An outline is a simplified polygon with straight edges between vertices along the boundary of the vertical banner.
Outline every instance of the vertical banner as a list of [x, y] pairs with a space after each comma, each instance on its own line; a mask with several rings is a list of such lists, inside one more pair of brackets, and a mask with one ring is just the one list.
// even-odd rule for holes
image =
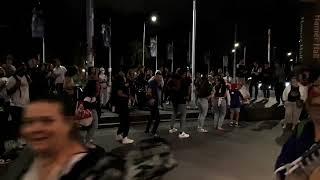
[[319, 61], [320, 59], [320, 11], [319, 14], [315, 14], [313, 20], [313, 47], [312, 45], [313, 49], [313, 53], [312, 55], [313, 59]]
[[150, 51], [151, 57], [157, 57], [157, 38], [151, 38], [150, 41]]
[[271, 29], [268, 29], [268, 63], [271, 64]]
[[32, 35], [33, 38], [43, 38], [44, 36], [44, 26], [43, 11], [39, 8], [35, 7], [32, 12], [32, 21], [31, 25]]
[[228, 56], [223, 56], [223, 67], [228, 67]]
[[38, 7], [34, 7], [32, 11], [31, 29], [32, 34], [32, 38], [41, 38], [42, 40], [42, 62], [45, 63], [45, 42], [44, 27], [45, 23], [44, 21], [43, 12], [41, 8], [40, 7], [40, 2]]
[[300, 28], [299, 52], [299, 61], [310, 65], [320, 62], [320, 1], [318, 0], [300, 0], [301, 11]]
[[173, 60], [173, 43], [169, 43], [167, 46], [167, 59], [169, 60]]
[[111, 26], [106, 24], [102, 24], [102, 33], [101, 31], [102, 35], [105, 48], [106, 47], [111, 47]]

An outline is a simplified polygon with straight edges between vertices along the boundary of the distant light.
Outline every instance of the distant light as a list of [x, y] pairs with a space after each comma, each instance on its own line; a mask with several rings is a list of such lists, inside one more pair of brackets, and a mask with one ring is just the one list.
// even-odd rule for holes
[[236, 48], [240, 46], [240, 44], [239, 43], [235, 43], [234, 46]]
[[273, 87], [269, 86], [268, 88], [271, 89]]
[[235, 49], [232, 49], [232, 53], [235, 53]]
[[157, 23], [157, 16], [153, 15], [152, 17], [151, 15], [151, 21], [155, 23], [156, 21]]
[[258, 86], [259, 90], [262, 86], [262, 83], [259, 83]]
[[287, 88], [290, 84], [290, 82], [286, 82], [285, 85]]
[[292, 52], [288, 52], [287, 55], [289, 58], [292, 54]]
[[87, 71], [84, 69], [82, 69], [82, 72], [85, 73]]
[[252, 77], [249, 77], [248, 80], [252, 80]]
[[290, 62], [293, 62], [295, 60], [291, 59], [290, 58]]

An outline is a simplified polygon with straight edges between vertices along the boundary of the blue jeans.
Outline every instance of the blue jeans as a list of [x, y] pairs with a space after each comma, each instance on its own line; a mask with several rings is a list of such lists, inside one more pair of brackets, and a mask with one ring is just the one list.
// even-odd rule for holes
[[226, 115], [227, 108], [227, 104], [225, 99], [223, 97], [220, 101], [220, 104], [219, 102], [219, 98], [215, 98], [213, 101], [213, 105], [214, 121], [214, 128], [222, 128], [223, 123]]
[[204, 123], [207, 115], [209, 103], [208, 105], [208, 99], [206, 98], [198, 98], [197, 102], [199, 110], [198, 123], [198, 128], [202, 128], [204, 127]]
[[176, 118], [178, 112], [181, 113], [180, 120], [180, 132], [184, 132], [185, 130], [186, 114], [186, 104], [173, 104], [173, 111], [171, 123], [171, 129], [175, 127], [174, 126]]

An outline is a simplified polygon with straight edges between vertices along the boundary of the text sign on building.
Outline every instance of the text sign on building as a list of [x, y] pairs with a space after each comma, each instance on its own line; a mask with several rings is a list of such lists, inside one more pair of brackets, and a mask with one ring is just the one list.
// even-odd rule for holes
[[313, 31], [313, 59], [316, 60], [320, 60], [320, 15], [316, 15], [314, 16]]

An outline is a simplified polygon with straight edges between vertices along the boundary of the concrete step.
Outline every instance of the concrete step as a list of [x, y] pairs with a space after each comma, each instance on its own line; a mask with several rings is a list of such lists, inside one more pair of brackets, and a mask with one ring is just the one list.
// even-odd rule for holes
[[[281, 120], [284, 116], [285, 110], [283, 106], [279, 106], [275, 102], [275, 98], [270, 98], [271, 99], [267, 102], [261, 99], [241, 109], [240, 120], [249, 122], [254, 121], [263, 121], [272, 119], [273, 120]], [[111, 112], [103, 111], [99, 124], [99, 128], [103, 128], [112, 127], [118, 126], [119, 122], [119, 118], [117, 114]], [[129, 117], [132, 124], [145, 124], [150, 117], [151, 119], [150, 111], [135, 110], [137, 111], [131, 111]], [[171, 108], [166, 108], [166, 110], [160, 110], [160, 117], [161, 121], [170, 121], [172, 112]], [[192, 109], [191, 108], [187, 110], [187, 119], [197, 120], [198, 115], [198, 110]], [[213, 118], [212, 114], [211, 109], [209, 109], [208, 118]], [[225, 117], [229, 120], [229, 111]]]

